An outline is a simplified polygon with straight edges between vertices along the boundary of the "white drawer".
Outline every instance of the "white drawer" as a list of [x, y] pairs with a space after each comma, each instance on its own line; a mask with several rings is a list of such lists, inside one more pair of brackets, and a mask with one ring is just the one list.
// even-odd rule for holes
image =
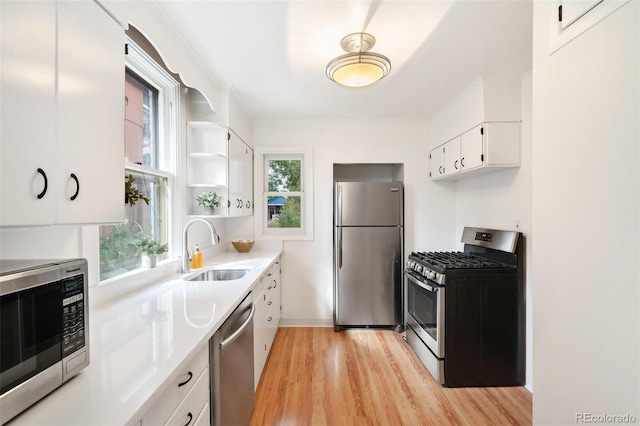
[[193, 424], [197, 419], [205, 406], [209, 401], [209, 374], [208, 369], [205, 369], [203, 373], [198, 377], [196, 382], [184, 399], [165, 424], [167, 426], [183, 426]]
[[210, 426], [211, 422], [210, 413], [210, 405], [211, 404], [207, 403], [202, 410], [198, 416], [193, 424], [193, 426]]
[[178, 405], [193, 387], [202, 373], [208, 366], [209, 358], [208, 345], [205, 345], [188, 365], [182, 369], [181, 373], [174, 377], [169, 388], [165, 390], [155, 403], [146, 413], [142, 421], [142, 426], [156, 426], [164, 424], [171, 415]]

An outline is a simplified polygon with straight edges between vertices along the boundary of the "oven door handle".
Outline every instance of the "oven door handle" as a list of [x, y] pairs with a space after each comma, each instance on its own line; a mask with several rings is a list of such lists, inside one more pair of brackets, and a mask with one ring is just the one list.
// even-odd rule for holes
[[418, 280], [411, 275], [407, 273], [405, 273], [408, 278], [416, 284], [422, 288], [428, 291], [432, 292], [436, 292], [442, 287], [440, 286], [436, 287]]

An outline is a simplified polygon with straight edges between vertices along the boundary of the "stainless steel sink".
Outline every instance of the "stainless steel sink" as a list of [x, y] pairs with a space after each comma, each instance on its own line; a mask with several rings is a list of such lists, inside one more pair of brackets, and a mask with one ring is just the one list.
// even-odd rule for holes
[[236, 280], [241, 278], [246, 275], [249, 269], [208, 269], [210, 270], [205, 270], [191, 277], [185, 278], [185, 280], [190, 281], [225, 281]]

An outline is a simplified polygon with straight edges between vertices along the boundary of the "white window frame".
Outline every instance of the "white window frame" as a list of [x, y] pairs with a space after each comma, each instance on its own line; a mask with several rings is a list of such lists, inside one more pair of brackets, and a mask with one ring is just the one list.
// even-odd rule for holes
[[[158, 93], [158, 168], [151, 168], [130, 162], [125, 157], [123, 171], [123, 179], [128, 172], [136, 172], [167, 179], [167, 195], [166, 240], [169, 245], [169, 252], [168, 261], [172, 261], [180, 255], [180, 232], [179, 228], [180, 208], [179, 197], [175, 188], [178, 170], [178, 124], [180, 120], [179, 106], [180, 98], [180, 84], [150, 56], [131, 39], [126, 37], [127, 53], [125, 57], [125, 67], [141, 77], [147, 83], [157, 89]], [[138, 273], [144, 273], [146, 270], [136, 269], [102, 281], [99, 284], [111, 283]]]
[[[254, 196], [255, 239], [298, 241], [314, 241], [314, 207], [313, 176], [313, 152], [312, 147], [292, 146], [256, 146], [254, 152], [255, 163]], [[269, 194], [267, 190], [267, 171], [265, 166], [267, 159], [284, 159], [288, 160], [295, 159], [301, 159], [302, 163], [301, 186], [301, 192], [288, 192], [292, 196], [301, 196], [301, 228], [267, 228], [267, 202]]]

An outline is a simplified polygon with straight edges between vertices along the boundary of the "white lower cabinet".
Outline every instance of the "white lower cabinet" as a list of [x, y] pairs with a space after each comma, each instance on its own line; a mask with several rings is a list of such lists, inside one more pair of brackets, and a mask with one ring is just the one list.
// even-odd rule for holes
[[207, 403], [198, 416], [193, 424], [195, 426], [208, 426], [211, 424], [210, 411], [210, 405], [211, 404]]
[[261, 375], [278, 328], [281, 313], [280, 294], [280, 258], [277, 258], [261, 279], [258, 285], [253, 291], [259, 294], [254, 301], [255, 305], [254, 328], [254, 387], [257, 388]]
[[176, 425], [183, 426], [187, 424], [193, 424], [194, 420], [198, 424], [210, 424], [209, 403], [210, 399], [209, 372], [208, 366], [209, 360], [209, 354], [208, 345], [204, 345], [199, 351], [193, 360], [174, 377], [170, 386], [159, 398], [143, 417], [141, 424], [143, 426]]
[[164, 425], [171, 426], [183, 426], [191, 424], [198, 419], [203, 424], [210, 424], [210, 418], [209, 413], [203, 414], [210, 398], [209, 385], [209, 370], [205, 369], [197, 380], [193, 387], [188, 393], [168, 420]]

